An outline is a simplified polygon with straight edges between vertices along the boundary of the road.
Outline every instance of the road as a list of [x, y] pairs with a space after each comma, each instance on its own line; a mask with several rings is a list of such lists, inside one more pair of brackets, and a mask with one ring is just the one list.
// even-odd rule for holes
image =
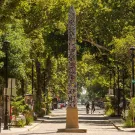
[[[135, 133], [131, 132], [125, 132], [119, 131], [110, 123], [106, 117], [104, 117], [104, 110], [100, 109], [101, 108], [96, 107], [96, 110], [94, 114], [86, 114], [85, 107], [86, 106], [78, 105], [79, 123], [79, 128], [86, 129], [87, 129], [87, 133], [57, 133], [58, 128], [59, 129], [62, 129], [66, 127], [66, 108], [61, 109], [57, 109], [53, 110], [51, 116], [49, 117], [46, 116], [43, 118], [40, 119], [44, 121], [38, 125], [30, 130], [30, 131], [25, 132], [21, 133], [10, 133], [10, 134], [11, 135], [101, 135], [99, 134], [106, 135], [131, 135]], [[4, 134], [5, 135], [9, 135], [9, 134]]]

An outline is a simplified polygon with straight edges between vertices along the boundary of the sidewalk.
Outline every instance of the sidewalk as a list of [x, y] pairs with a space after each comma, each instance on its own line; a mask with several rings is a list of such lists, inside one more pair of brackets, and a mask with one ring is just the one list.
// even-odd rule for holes
[[43, 121], [41, 120], [36, 120], [38, 121], [34, 121], [31, 125], [29, 125], [22, 127], [12, 127], [7, 130], [3, 130], [4, 125], [2, 122], [1, 129], [1, 133], [14, 133], [21, 132], [28, 131], [32, 129], [38, 125]]
[[[108, 117], [104, 115], [101, 112], [101, 114], [98, 112], [93, 115], [86, 115], [84, 111], [80, 110], [79, 115], [80, 118], [79, 121], [80, 126], [78, 127], [85, 128], [90, 132], [92, 131], [95, 132], [95, 131], [100, 124], [101, 128], [100, 130], [104, 129], [108, 129], [109, 123], [111, 123], [110, 126], [111, 127], [111, 126], [117, 128], [114, 130], [118, 131], [117, 130], [125, 132], [135, 132], [135, 128], [124, 128], [124, 122], [122, 118], [118, 117]], [[17, 128], [13, 127], [8, 130], [3, 130], [3, 126], [2, 124], [1, 133], [5, 134], [6, 133], [11, 134], [24, 132], [31, 131], [35, 130], [36, 127], [40, 127], [46, 126], [46, 132], [50, 132], [50, 128], [51, 130], [53, 124], [54, 128], [52, 131], [55, 132], [58, 130], [56, 129], [60, 129], [64, 127], [65, 127], [65, 122], [66, 112], [65, 108], [61, 109], [56, 109], [51, 111], [53, 112], [49, 115], [46, 115], [42, 118], [38, 118], [38, 120], [31, 124], [33, 125], [22, 127], [24, 128]], [[104, 116], [104, 118], [100, 117], [103, 116]], [[99, 113], [100, 115], [100, 116], [98, 115]], [[102, 125], [104, 123], [105, 125]], [[39, 131], [40, 133], [40, 128]], [[94, 116], [94, 120], [93, 118]], [[107, 125], [106, 127], [106, 123]], [[111, 129], [113, 128], [109, 128]]]
[[114, 125], [117, 130], [127, 132], [135, 132], [135, 128], [128, 128], [124, 127], [124, 120], [120, 117], [110, 117], [104, 116], [107, 117], [110, 122]]
[[50, 118], [54, 116], [59, 116], [66, 115], [65, 111], [64, 114], [62, 109], [58, 109], [56, 110], [52, 110], [51, 114], [47, 115], [46, 115], [42, 118], [39, 117], [36, 122], [35, 120], [31, 125], [29, 125], [22, 127], [12, 127], [6, 130], [3, 130], [4, 126], [4, 123], [1, 124], [1, 132], [0, 133], [15, 133], [29, 131], [31, 130], [40, 124], [46, 119]]

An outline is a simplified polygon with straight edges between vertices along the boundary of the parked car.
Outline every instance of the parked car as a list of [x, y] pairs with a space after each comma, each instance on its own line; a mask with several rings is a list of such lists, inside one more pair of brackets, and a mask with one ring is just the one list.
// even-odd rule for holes
[[60, 103], [58, 103], [57, 106], [58, 109], [61, 109], [62, 108], [62, 104]]
[[58, 102], [58, 109], [60, 109], [64, 107], [66, 107], [66, 103], [64, 102]]

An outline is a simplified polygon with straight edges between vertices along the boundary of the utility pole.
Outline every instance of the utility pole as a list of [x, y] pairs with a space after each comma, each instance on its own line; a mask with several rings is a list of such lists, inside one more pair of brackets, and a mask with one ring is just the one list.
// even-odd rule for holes
[[5, 79], [6, 85], [4, 86], [6, 86], [5, 90], [4, 94], [5, 92], [4, 99], [5, 104], [4, 109], [4, 128], [2, 129], [7, 130], [8, 128], [8, 116], [9, 118], [8, 113], [8, 97], [7, 93], [8, 85], [8, 51], [9, 41], [4, 41], [4, 45], [3, 43], [4, 46], [6, 58], [5, 63]]

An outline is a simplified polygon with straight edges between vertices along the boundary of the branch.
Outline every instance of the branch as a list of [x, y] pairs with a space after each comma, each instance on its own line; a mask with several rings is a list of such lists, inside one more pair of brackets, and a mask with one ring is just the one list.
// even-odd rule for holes
[[98, 44], [93, 41], [87, 40], [88, 39], [84, 39], [82, 40], [90, 43], [95, 46], [99, 49], [104, 49], [102, 50], [111, 51], [105, 47], [102, 46]]

